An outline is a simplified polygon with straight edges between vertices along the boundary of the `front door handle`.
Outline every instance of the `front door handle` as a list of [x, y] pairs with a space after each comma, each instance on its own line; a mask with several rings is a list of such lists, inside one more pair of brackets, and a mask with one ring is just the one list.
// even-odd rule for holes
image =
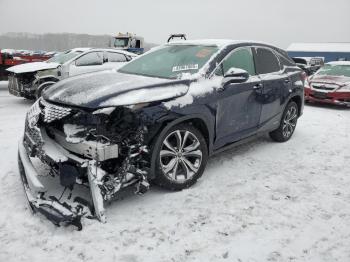
[[289, 79], [285, 79], [284, 81], [287, 85], [288, 83], [289, 85], [290, 81]]
[[261, 83], [254, 85], [253, 89], [256, 90], [258, 90], [262, 88], [263, 86], [263, 84]]

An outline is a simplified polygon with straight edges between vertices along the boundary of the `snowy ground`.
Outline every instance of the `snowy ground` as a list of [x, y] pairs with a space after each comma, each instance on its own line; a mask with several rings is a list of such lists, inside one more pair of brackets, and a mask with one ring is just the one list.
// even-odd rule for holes
[[285, 144], [273, 143], [267, 138], [263, 138], [212, 158], [202, 178], [193, 188], [176, 193], [154, 188], [144, 196], [129, 195], [107, 207], [108, 224], [103, 224], [90, 220], [84, 220], [84, 229], [80, 232], [67, 228], [57, 228], [45, 219], [38, 216], [32, 216], [27, 208], [18, 173], [16, 160], [17, 140], [22, 131], [25, 113], [31, 103], [23, 99], [9, 96], [4, 82], [0, 84], [0, 261], [119, 261], [137, 262], [142, 261], [235, 261], [240, 262], [283, 261], [350, 262], [350, 110], [331, 107], [307, 106], [292, 139]]

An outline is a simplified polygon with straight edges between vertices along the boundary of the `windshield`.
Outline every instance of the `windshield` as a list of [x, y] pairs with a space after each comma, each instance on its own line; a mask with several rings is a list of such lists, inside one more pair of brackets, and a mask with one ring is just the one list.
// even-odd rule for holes
[[71, 59], [72, 59], [82, 53], [81, 51], [76, 51], [74, 52], [70, 51], [66, 51], [68, 52], [61, 53], [47, 60], [46, 62], [53, 62], [61, 64], [63, 64]]
[[115, 38], [114, 45], [114, 47], [121, 47], [119, 48], [127, 47], [129, 42], [129, 38]]
[[218, 49], [217, 47], [192, 45], [169, 45], [162, 48], [142, 56], [137, 59], [130, 62], [121, 68], [119, 72], [163, 78], [179, 78], [183, 73], [196, 74]]
[[317, 75], [324, 75], [339, 76], [343, 76], [350, 77], [350, 66], [348, 65], [332, 65], [328, 64], [321, 68], [317, 73]]

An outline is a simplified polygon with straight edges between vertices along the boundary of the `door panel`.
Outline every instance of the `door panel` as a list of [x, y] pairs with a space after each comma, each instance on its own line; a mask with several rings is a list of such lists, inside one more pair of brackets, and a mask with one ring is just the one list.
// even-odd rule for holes
[[231, 52], [221, 63], [217, 68], [215, 72], [216, 75], [223, 76], [232, 67], [246, 70], [250, 75], [249, 79], [245, 82], [241, 83], [234, 83], [228, 84], [219, 88], [216, 94], [217, 98], [216, 125], [216, 141], [214, 147], [218, 148], [238, 140], [253, 133], [257, 130], [259, 124], [261, 109], [261, 104], [257, 95], [260, 91], [255, 87], [260, 87], [261, 81], [259, 77], [255, 75], [255, 68], [252, 51], [250, 47], [239, 47]]
[[287, 75], [283, 71], [279, 61], [272, 50], [268, 48], [264, 47], [256, 47], [253, 52], [254, 54], [256, 69], [262, 81], [263, 86], [260, 97], [262, 105], [261, 115], [260, 122], [260, 126], [269, 125], [275, 125], [276, 120], [275, 119], [281, 112], [282, 97], [283, 95], [284, 89], [288, 87], [290, 81]]
[[261, 93], [262, 101], [262, 108], [261, 115], [260, 124], [263, 125], [276, 116], [280, 113], [281, 109], [281, 99], [284, 86], [289, 84], [284, 81], [288, 81], [288, 77], [280, 73], [267, 74], [260, 76], [263, 84], [262, 95]]
[[260, 79], [256, 76], [251, 76], [248, 82], [237, 84], [230, 84], [222, 91], [218, 95], [217, 118], [217, 141], [220, 145], [219, 147], [231, 142], [238, 140], [253, 133], [257, 128], [259, 123], [261, 108], [262, 106], [259, 100], [259, 91], [254, 88], [261, 83]]

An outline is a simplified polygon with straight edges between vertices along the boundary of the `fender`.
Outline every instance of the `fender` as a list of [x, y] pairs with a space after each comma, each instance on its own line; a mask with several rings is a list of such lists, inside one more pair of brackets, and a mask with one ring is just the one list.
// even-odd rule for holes
[[[209, 142], [207, 146], [208, 146], [208, 155], [211, 155], [213, 151], [212, 152], [213, 138], [213, 128], [212, 126], [206, 117], [200, 114], [190, 114], [192, 115], [188, 115], [173, 119], [169, 122], [166, 121], [171, 120], [166, 118], [161, 120], [164, 122], [167, 122], [166, 126], [158, 133], [157, 138], [154, 144], [155, 148], [160, 146], [161, 141], [162, 142], [159, 138], [163, 137], [166, 133], [169, 130], [174, 126], [176, 125], [192, 119], [200, 119], [203, 121], [207, 128], [209, 137], [208, 138]], [[155, 178], [155, 164], [154, 166], [156, 155], [152, 153], [151, 159], [151, 163], [149, 177], [151, 179]]]
[[36, 93], [40, 96], [41, 96], [41, 93], [45, 87], [49, 86], [58, 82], [61, 80], [52, 75], [47, 75], [49, 76], [44, 76], [39, 78], [35, 80], [36, 89]]

